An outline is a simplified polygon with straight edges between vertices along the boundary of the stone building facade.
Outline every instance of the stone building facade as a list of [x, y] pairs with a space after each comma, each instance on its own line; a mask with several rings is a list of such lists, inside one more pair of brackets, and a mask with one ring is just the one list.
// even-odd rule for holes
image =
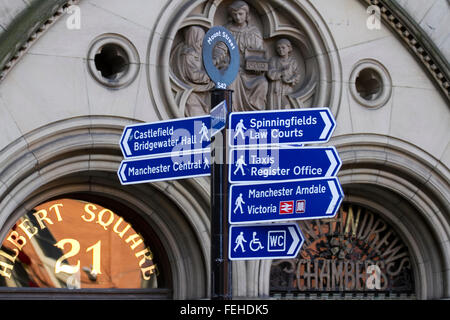
[[[123, 157], [118, 143], [124, 126], [208, 113], [211, 84], [202, 67], [199, 42], [211, 26], [225, 25], [237, 39], [242, 59], [238, 78], [232, 86], [236, 111], [328, 107], [338, 122], [329, 144], [335, 146], [343, 162], [338, 177], [346, 197], [335, 219], [303, 220], [298, 224], [307, 239], [296, 259], [235, 261], [232, 265], [233, 296], [246, 298], [339, 299], [351, 298], [410, 299], [444, 299], [450, 297], [450, 192], [449, 31], [450, 7], [448, 1], [358, 0], [266, 0], [262, 1], [200, 0], [130, 0], [11, 0], [0, 3], [0, 214], [0, 236], [3, 244], [0, 253], [0, 298], [57, 295], [68, 297], [92, 295], [100, 297], [207, 298], [210, 292], [210, 177], [206, 177], [122, 186], [116, 173]], [[129, 269], [112, 271], [114, 252], [126, 252], [143, 280], [129, 290], [117, 277]], [[64, 233], [64, 208], [79, 218], [65, 228], [79, 228], [87, 242]], [[217, 66], [228, 63], [226, 50], [217, 47]], [[92, 234], [109, 229], [109, 235], [101, 235], [102, 247]], [[242, 22], [234, 16], [240, 9], [246, 17]], [[127, 222], [136, 232], [125, 233]], [[85, 224], [94, 230], [82, 233]], [[98, 288], [93, 294], [85, 288]], [[38, 273], [32, 264], [41, 266]], [[107, 274], [109, 281], [100, 279]]]

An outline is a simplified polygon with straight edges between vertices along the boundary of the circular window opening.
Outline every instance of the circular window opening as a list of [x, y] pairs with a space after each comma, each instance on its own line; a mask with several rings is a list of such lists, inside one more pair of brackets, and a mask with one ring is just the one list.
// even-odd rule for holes
[[101, 76], [110, 80], [116, 80], [124, 75], [128, 71], [129, 67], [129, 58], [125, 50], [116, 44], [107, 44], [101, 48], [100, 47], [99, 53], [96, 54], [94, 60], [96, 69], [101, 73]]
[[363, 99], [367, 100], [372, 101], [379, 97], [381, 93], [382, 89], [382, 81], [380, 75], [373, 69], [369, 68], [365, 68], [359, 73], [356, 79], [355, 83], [356, 89], [359, 94]]
[[135, 47], [128, 39], [116, 34], [105, 34], [96, 38], [91, 45], [88, 54], [88, 66], [91, 76], [98, 82], [106, 87], [116, 89], [125, 87], [131, 83], [136, 77], [140, 66], [138, 53]]
[[385, 105], [391, 96], [392, 86], [392, 82], [389, 74], [382, 64], [377, 61], [370, 59], [365, 59], [358, 62], [354, 67], [350, 77], [349, 86], [353, 98], [361, 105], [372, 108], [377, 108]]

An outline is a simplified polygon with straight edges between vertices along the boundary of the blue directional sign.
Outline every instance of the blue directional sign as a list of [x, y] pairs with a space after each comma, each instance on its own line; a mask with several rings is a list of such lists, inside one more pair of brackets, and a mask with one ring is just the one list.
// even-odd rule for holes
[[225, 127], [227, 119], [227, 111], [228, 113], [227, 107], [226, 100], [224, 100], [212, 109], [210, 113], [211, 121], [211, 137], [213, 137]]
[[270, 147], [272, 148], [238, 149], [230, 148], [229, 159], [229, 183], [256, 182], [281, 181], [331, 177], [335, 176], [339, 169], [342, 163], [334, 147], [282, 148]]
[[120, 142], [120, 147], [125, 158], [144, 157], [166, 154], [173, 152], [193, 151], [203, 149], [210, 146], [210, 130], [211, 120], [210, 116], [185, 118], [141, 124], [129, 125], [124, 130]]
[[304, 180], [288, 182], [281, 182], [257, 184], [241, 184], [231, 185], [229, 195], [229, 220], [230, 224], [237, 223], [242, 224], [259, 222], [280, 221], [309, 219], [326, 218], [330, 218], [335, 216], [344, 196], [337, 178], [323, 178], [325, 179]]
[[331, 136], [334, 130], [336, 123], [332, 114], [328, 108], [312, 108], [308, 109], [302, 109], [263, 111], [239, 112], [234, 112], [230, 113], [229, 129], [231, 130], [229, 136], [229, 146], [252, 146], [275, 145], [283, 145], [304, 143], [320, 143], [327, 142]]
[[297, 224], [271, 224], [267, 225], [231, 226], [229, 232], [229, 259], [232, 260], [271, 259], [295, 258], [304, 242], [304, 237]]
[[197, 177], [210, 175], [210, 149], [206, 149], [202, 152], [198, 153], [180, 154], [176, 154], [159, 157], [139, 159], [131, 159], [122, 161], [117, 174], [122, 185], [142, 183], [149, 182]]

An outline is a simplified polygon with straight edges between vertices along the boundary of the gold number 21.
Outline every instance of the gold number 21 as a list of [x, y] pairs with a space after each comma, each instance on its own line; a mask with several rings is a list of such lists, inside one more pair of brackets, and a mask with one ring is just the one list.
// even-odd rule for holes
[[[67, 265], [61, 263], [66, 259], [72, 257], [78, 254], [80, 250], [80, 244], [77, 240], [73, 239], [62, 239], [54, 245], [64, 251], [64, 246], [67, 244], [71, 245], [69, 251], [61, 256], [56, 262], [55, 267], [55, 274], [62, 272], [70, 274], [73, 274], [79, 271], [80, 267], [80, 260], [77, 260], [76, 265]], [[92, 251], [93, 260], [91, 273], [96, 274], [101, 274], [100, 266], [101, 264], [101, 239], [98, 242], [91, 246], [86, 249], [86, 252]]]

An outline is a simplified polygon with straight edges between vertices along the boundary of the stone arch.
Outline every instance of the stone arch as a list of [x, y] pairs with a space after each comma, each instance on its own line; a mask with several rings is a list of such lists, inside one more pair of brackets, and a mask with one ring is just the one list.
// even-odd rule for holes
[[[340, 58], [333, 39], [320, 15], [311, 4], [292, 1], [258, 1], [248, 0], [248, 4], [256, 10], [259, 19], [264, 22], [263, 37], [274, 39], [285, 36], [292, 40], [297, 47], [301, 49], [306, 62], [305, 72], [307, 79], [300, 89], [290, 97], [295, 107], [329, 107], [336, 116], [339, 108], [342, 87]], [[151, 38], [147, 56], [148, 66], [147, 72], [150, 94], [154, 101], [161, 119], [184, 116], [184, 107], [187, 99], [192, 89], [180, 81], [171, 73], [170, 62], [170, 53], [175, 42], [178, 30], [191, 25], [197, 25], [207, 29], [216, 24], [216, 14], [220, 5], [229, 4], [229, 0], [197, 2], [177, 0], [173, 0], [167, 6], [156, 26]], [[289, 15], [290, 25], [286, 25], [285, 21], [279, 17]]]
[[17, 219], [35, 206], [51, 198], [77, 193], [87, 193], [113, 199], [139, 213], [141, 217], [156, 233], [167, 255], [171, 271], [173, 298], [178, 299], [207, 297], [209, 290], [209, 218], [208, 185], [206, 179], [200, 179], [137, 185], [125, 188], [120, 185], [116, 172], [122, 158], [118, 143], [124, 126], [133, 122], [128, 119], [113, 117], [80, 117], [60, 121], [35, 130], [23, 136], [20, 140], [10, 144], [6, 153], [12, 155], [7, 159], [1, 159], [5, 169], [0, 174], [2, 197], [0, 201], [1, 214], [0, 219], [2, 226], [0, 237], [4, 238]]
[[[450, 260], [450, 219], [448, 212], [450, 195], [448, 193], [448, 170], [440, 165], [438, 161], [422, 150], [406, 142], [376, 135], [365, 135], [364, 139], [358, 135], [347, 135], [333, 140], [343, 163], [338, 175], [345, 195], [344, 201], [366, 206], [381, 215], [395, 229], [409, 249], [416, 288], [417, 299], [433, 299], [448, 298], [450, 294], [450, 274], [446, 267]], [[270, 267], [273, 260], [263, 260], [261, 261], [235, 261], [234, 268], [247, 271], [232, 279], [238, 294], [265, 297], [269, 296]]]

